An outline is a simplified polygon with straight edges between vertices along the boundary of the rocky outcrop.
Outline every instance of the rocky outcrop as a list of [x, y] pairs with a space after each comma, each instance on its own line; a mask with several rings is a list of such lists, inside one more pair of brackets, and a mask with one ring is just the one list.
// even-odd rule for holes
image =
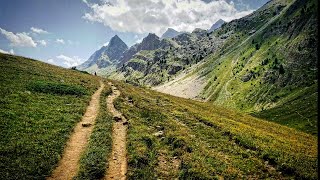
[[173, 75], [177, 73], [178, 71], [182, 70], [183, 67], [181, 65], [177, 64], [173, 64], [173, 65], [169, 67], [168, 73], [169, 75]]
[[142, 72], [145, 71], [146, 65], [147, 64], [142, 62], [136, 61], [129, 61], [127, 64], [127, 66], [132, 68], [133, 70]]

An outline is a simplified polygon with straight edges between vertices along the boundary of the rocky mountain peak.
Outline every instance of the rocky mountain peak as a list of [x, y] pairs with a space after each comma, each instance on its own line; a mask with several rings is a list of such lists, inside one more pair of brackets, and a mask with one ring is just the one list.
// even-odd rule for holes
[[145, 37], [141, 43], [141, 50], [153, 50], [159, 48], [160, 44], [160, 40], [158, 36], [153, 33], [149, 33], [147, 37]]
[[116, 34], [115, 36], [111, 38], [109, 45], [107, 47], [106, 53], [111, 61], [116, 60], [118, 60], [122, 55], [124, 51], [128, 49], [128, 47]]
[[214, 23], [208, 31], [209, 32], [211, 32], [221, 27], [225, 22], [224, 20], [220, 19]]
[[172, 28], [168, 28], [166, 32], [161, 36], [161, 39], [168, 38], [172, 38], [177, 36], [183, 32], [179, 32]]
[[201, 33], [205, 31], [206, 30], [204, 30], [200, 28], [196, 28], [191, 32], [194, 33]]
[[147, 41], [159, 39], [159, 38], [156, 34], [152, 33], [149, 33], [148, 36], [145, 37], [142, 42], [145, 41]]
[[112, 37], [108, 45], [109, 49], [111, 47], [117, 47], [122, 48], [126, 47], [126, 49], [128, 48], [126, 44], [116, 35]]
[[128, 46], [116, 35], [112, 37], [108, 45], [102, 47], [98, 50], [92, 55], [90, 57], [87, 61], [77, 67], [80, 69], [85, 69], [95, 64], [97, 64], [99, 68], [103, 68], [113, 63], [117, 63], [119, 59], [123, 56], [123, 54], [128, 48]]

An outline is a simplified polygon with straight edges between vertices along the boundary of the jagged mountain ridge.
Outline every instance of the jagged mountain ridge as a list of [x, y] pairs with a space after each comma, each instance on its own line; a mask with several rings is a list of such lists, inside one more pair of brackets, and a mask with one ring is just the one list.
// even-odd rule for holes
[[[87, 61], [82, 64], [77, 67], [83, 70], [92, 71], [91, 69], [98, 71], [107, 67], [111, 66], [115, 66], [119, 68], [121, 66], [131, 59], [132, 59], [134, 55], [141, 51], [146, 50], [155, 50], [160, 48], [165, 49], [170, 47], [174, 47], [180, 44], [193, 43], [197, 41], [194, 39], [192, 40], [188, 38], [190, 33], [184, 32], [179, 32], [171, 28], [167, 28], [169, 29], [159, 38], [156, 34], [150, 33], [143, 39], [141, 43], [138, 43], [132, 46], [128, 50], [128, 47], [125, 51], [121, 50], [118, 57], [112, 58], [117, 60], [116, 62], [112, 61], [108, 61], [109, 57], [105, 52], [106, 52], [109, 46], [104, 46], [100, 49], [95, 52]], [[106, 68], [110, 72], [101, 71], [104, 75], [112, 73], [115, 69]], [[203, 35], [204, 30], [199, 29], [195, 29], [194, 32], [201, 31], [199, 34]], [[119, 41], [123, 42], [116, 34], [115, 38]], [[185, 34], [179, 38], [174, 38], [182, 34]], [[112, 46], [113, 49], [116, 49], [116, 46]], [[98, 66], [95, 68], [89, 68], [94, 66]], [[120, 50], [124, 48], [120, 46]], [[117, 43], [112, 43], [115, 44]]]
[[206, 30], [196, 29], [191, 33], [184, 33], [170, 39], [161, 39], [159, 47], [152, 50], [144, 51], [139, 51], [130, 59], [126, 59], [127, 63], [124, 63], [122, 67], [118, 71], [116, 74], [122, 74], [121, 77], [125, 77], [126, 80], [134, 84], [157, 85], [166, 81], [183, 69], [199, 62], [206, 56], [211, 53], [215, 51], [224, 40], [219, 38], [211, 37], [209, 33], [208, 34]]

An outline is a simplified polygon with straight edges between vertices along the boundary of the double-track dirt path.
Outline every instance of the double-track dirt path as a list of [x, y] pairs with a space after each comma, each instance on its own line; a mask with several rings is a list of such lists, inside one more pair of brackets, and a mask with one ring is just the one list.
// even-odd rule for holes
[[100, 106], [100, 96], [104, 86], [103, 82], [100, 82], [100, 88], [92, 95], [91, 100], [81, 121], [75, 125], [74, 131], [71, 135], [67, 143], [62, 156], [56, 168], [53, 172], [51, 176], [46, 179], [70, 180], [77, 175], [79, 168], [79, 161], [82, 153], [86, 148], [87, 144], [95, 123], [95, 120], [98, 114]]
[[113, 123], [112, 142], [112, 152], [110, 157], [109, 158], [109, 167], [106, 174], [105, 179], [119, 179], [123, 180], [126, 179], [127, 167], [127, 156], [126, 145], [127, 127], [128, 123], [124, 116], [114, 107], [114, 100], [118, 97], [120, 96], [120, 91], [111, 83], [109, 83], [112, 89], [112, 94], [108, 96], [107, 101], [107, 107], [109, 112], [113, 115], [115, 122]]

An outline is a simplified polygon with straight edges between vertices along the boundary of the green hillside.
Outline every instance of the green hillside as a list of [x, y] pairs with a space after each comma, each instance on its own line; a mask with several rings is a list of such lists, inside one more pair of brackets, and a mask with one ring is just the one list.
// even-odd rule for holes
[[77, 71], [65, 69], [22, 57], [0, 54], [0, 67], [1, 71], [0, 78], [0, 120], [1, 124], [0, 129], [1, 136], [0, 147], [0, 175], [1, 179], [43, 179], [48, 176], [60, 158], [65, 144], [73, 128], [83, 115], [93, 93], [99, 86], [99, 78]]
[[[208, 77], [208, 83], [202, 94], [204, 98], [217, 104], [247, 112], [252, 112], [258, 116], [308, 132], [313, 134], [317, 134], [317, 99], [318, 95], [317, 64], [317, 20], [318, 2], [314, 0], [308, 1], [296, 0], [294, 1], [272, 1], [250, 16], [230, 22], [214, 33], [218, 34], [217, 35], [232, 31], [233, 32], [229, 39], [230, 44], [226, 44], [222, 49], [207, 59], [207, 62], [201, 67], [194, 72], [202, 71], [202, 76]], [[276, 9], [273, 17], [262, 25], [257, 24], [259, 17], [272, 14], [272, 9]], [[253, 29], [255, 33], [252, 36], [247, 33]], [[241, 39], [233, 44], [234, 39]]]
[[[184, 179], [268, 179], [318, 179], [317, 171], [318, 167], [317, 142], [317, 137], [275, 123], [262, 120], [245, 114], [208, 103], [179, 98], [142, 88], [132, 86], [124, 83], [113, 81], [114, 85], [122, 92], [116, 102], [115, 106], [129, 121], [127, 141], [128, 159], [127, 179], [171, 179], [175, 178]], [[81, 118], [93, 92], [99, 87], [99, 78], [78, 71], [64, 69], [33, 60], [15, 56], [0, 54], [1, 84], [0, 122], [1, 120], [0, 173], [1, 179], [44, 179], [49, 176], [59, 160], [66, 142], [74, 126]], [[81, 158], [77, 179], [98, 179], [104, 176], [105, 170], [108, 166], [107, 158], [110, 154], [112, 118], [106, 109], [106, 98], [110, 93], [110, 86], [106, 87], [100, 98], [100, 111], [88, 145]], [[105, 78], [103, 82], [107, 85]]]

